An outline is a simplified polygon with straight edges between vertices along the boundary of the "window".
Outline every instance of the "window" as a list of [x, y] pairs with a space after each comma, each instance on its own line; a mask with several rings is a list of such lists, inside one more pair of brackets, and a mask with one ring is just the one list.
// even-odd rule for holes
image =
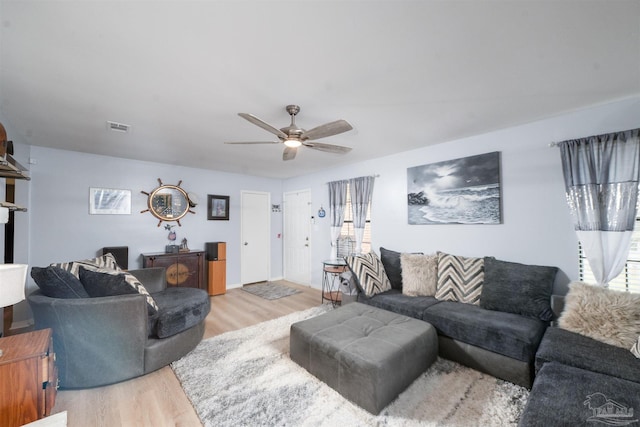
[[[627, 291], [636, 293], [640, 293], [640, 218], [636, 218], [636, 222], [632, 237], [631, 247], [627, 261], [623, 270], [618, 276], [609, 283], [609, 289], [621, 291]], [[579, 243], [579, 274], [580, 280], [589, 283], [595, 283], [595, 279], [584, 253]]]
[[[354, 242], [352, 250], [355, 250], [355, 235], [353, 221], [353, 216], [351, 204], [350, 186], [348, 184], [347, 191], [347, 198], [345, 207], [344, 220], [340, 235], [340, 239], [349, 238]], [[363, 237], [362, 248], [362, 253], [367, 253], [371, 251], [371, 228], [370, 213], [371, 203], [369, 203]]]

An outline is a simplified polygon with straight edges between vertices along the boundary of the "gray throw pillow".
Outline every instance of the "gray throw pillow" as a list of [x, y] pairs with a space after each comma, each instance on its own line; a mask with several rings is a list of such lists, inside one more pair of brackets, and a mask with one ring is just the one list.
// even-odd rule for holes
[[140, 288], [133, 287], [130, 281], [131, 274], [124, 272], [120, 272], [116, 274], [110, 271], [93, 271], [80, 266], [79, 269], [80, 280], [90, 297], [98, 297], [113, 296], [139, 293], [145, 296], [147, 300], [148, 312], [152, 314], [158, 311], [158, 307], [153, 299], [140, 283]]
[[79, 272], [80, 280], [90, 297], [101, 297], [122, 295], [131, 294], [135, 294], [138, 292], [127, 283], [123, 274], [111, 274], [89, 270], [80, 265]]
[[31, 276], [40, 289], [43, 295], [53, 298], [61, 298], [65, 299], [76, 298], [88, 298], [89, 296], [78, 278], [71, 273], [58, 267], [49, 266], [44, 268], [34, 266], [31, 270]]
[[486, 257], [484, 261], [484, 283], [480, 299], [480, 307], [491, 310], [518, 314], [546, 321], [552, 320], [553, 314], [550, 303], [553, 286], [558, 267], [529, 265], [498, 260], [492, 257]]
[[401, 253], [380, 247], [380, 258], [387, 276], [391, 285], [392, 289], [402, 290], [403, 285], [402, 276], [401, 257]]

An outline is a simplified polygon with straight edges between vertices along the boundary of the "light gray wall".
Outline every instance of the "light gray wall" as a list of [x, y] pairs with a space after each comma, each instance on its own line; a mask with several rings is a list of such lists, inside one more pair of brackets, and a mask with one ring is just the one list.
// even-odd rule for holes
[[[32, 266], [45, 266], [53, 262], [76, 260], [95, 256], [105, 246], [129, 246], [129, 269], [141, 267], [141, 253], [164, 251], [168, 233], [164, 228], [165, 222], [158, 228], [158, 220], [149, 213], [140, 214], [146, 207], [147, 198], [140, 190], [148, 192], [158, 186], [158, 177], [166, 184], [176, 184], [182, 179], [181, 187], [199, 197], [195, 215], [189, 214], [181, 220], [182, 227], [175, 227], [178, 242], [183, 238], [187, 238], [190, 250], [204, 249], [204, 243], [211, 241], [227, 241], [227, 287], [240, 286], [240, 195], [243, 190], [269, 192], [273, 204], [281, 204], [282, 181], [249, 176], [108, 157], [32, 146], [29, 157], [37, 163], [29, 165], [32, 179], [28, 184], [30, 193], [29, 212], [21, 218], [29, 223], [29, 249], [28, 263]], [[128, 189], [132, 192], [132, 213], [128, 215], [88, 215], [89, 187]], [[282, 232], [282, 213], [271, 213], [271, 279], [282, 277], [282, 240], [276, 236]], [[207, 221], [207, 194], [230, 195], [230, 221]], [[16, 308], [16, 321], [30, 315], [23, 307]], [[27, 293], [36, 288], [35, 282], [28, 278]], [[16, 232], [16, 240], [22, 242], [25, 235]]]
[[[372, 209], [372, 246], [378, 254], [379, 246], [398, 251], [420, 251], [427, 253], [441, 251], [464, 256], [494, 256], [500, 259], [529, 264], [558, 266], [560, 270], [555, 286], [555, 292], [564, 293], [569, 281], [578, 278], [577, 242], [566, 204], [559, 149], [548, 147], [550, 142], [640, 127], [640, 98], [637, 97], [533, 123], [441, 144], [288, 180], [284, 184], [284, 191], [310, 188], [312, 192], [313, 210], [316, 214], [321, 205], [328, 211], [328, 190], [326, 182], [366, 175], [380, 175], [375, 181]], [[447, 160], [494, 151], [501, 151], [501, 168], [503, 223], [499, 225], [407, 225], [407, 168]], [[317, 219], [312, 238], [312, 276], [315, 287], [321, 283], [322, 261], [330, 256], [329, 219], [328, 215], [323, 219]], [[404, 135], [391, 133], [382, 136], [392, 145], [394, 138]]]

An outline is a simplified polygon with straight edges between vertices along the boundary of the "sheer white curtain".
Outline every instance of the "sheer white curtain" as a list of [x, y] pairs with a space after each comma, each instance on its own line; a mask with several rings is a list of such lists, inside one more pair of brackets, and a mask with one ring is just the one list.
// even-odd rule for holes
[[372, 195], [374, 182], [375, 178], [372, 176], [366, 176], [364, 177], [354, 178], [349, 181], [351, 201], [353, 216], [354, 231], [356, 243], [355, 253], [359, 255], [362, 251], [362, 244], [367, 212]]
[[337, 259], [337, 241], [340, 235], [344, 220], [344, 214], [346, 203], [348, 181], [343, 180], [343, 181], [328, 182], [329, 190], [329, 206], [331, 225], [330, 229], [331, 241], [331, 259]]
[[640, 129], [565, 141], [558, 144], [561, 154], [567, 199], [577, 235], [598, 285], [606, 287], [610, 281], [621, 272], [628, 257], [633, 229], [635, 224], [638, 189], [640, 178]]

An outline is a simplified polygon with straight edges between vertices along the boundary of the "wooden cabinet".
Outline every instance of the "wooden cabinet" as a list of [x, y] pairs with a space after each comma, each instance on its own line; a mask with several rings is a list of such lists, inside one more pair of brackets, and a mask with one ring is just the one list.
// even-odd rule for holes
[[0, 349], [4, 352], [0, 359], [0, 421], [0, 425], [4, 427], [20, 426], [39, 419], [49, 415], [54, 405], [57, 386], [57, 369], [55, 363], [55, 355], [53, 351], [52, 333], [51, 329], [46, 329], [0, 338]]
[[162, 253], [142, 254], [143, 258], [143, 268], [156, 267], [166, 267], [167, 286], [192, 287], [207, 290], [204, 271], [205, 265], [205, 255], [204, 251], [188, 251], [190, 252], [170, 253], [172, 254]]

